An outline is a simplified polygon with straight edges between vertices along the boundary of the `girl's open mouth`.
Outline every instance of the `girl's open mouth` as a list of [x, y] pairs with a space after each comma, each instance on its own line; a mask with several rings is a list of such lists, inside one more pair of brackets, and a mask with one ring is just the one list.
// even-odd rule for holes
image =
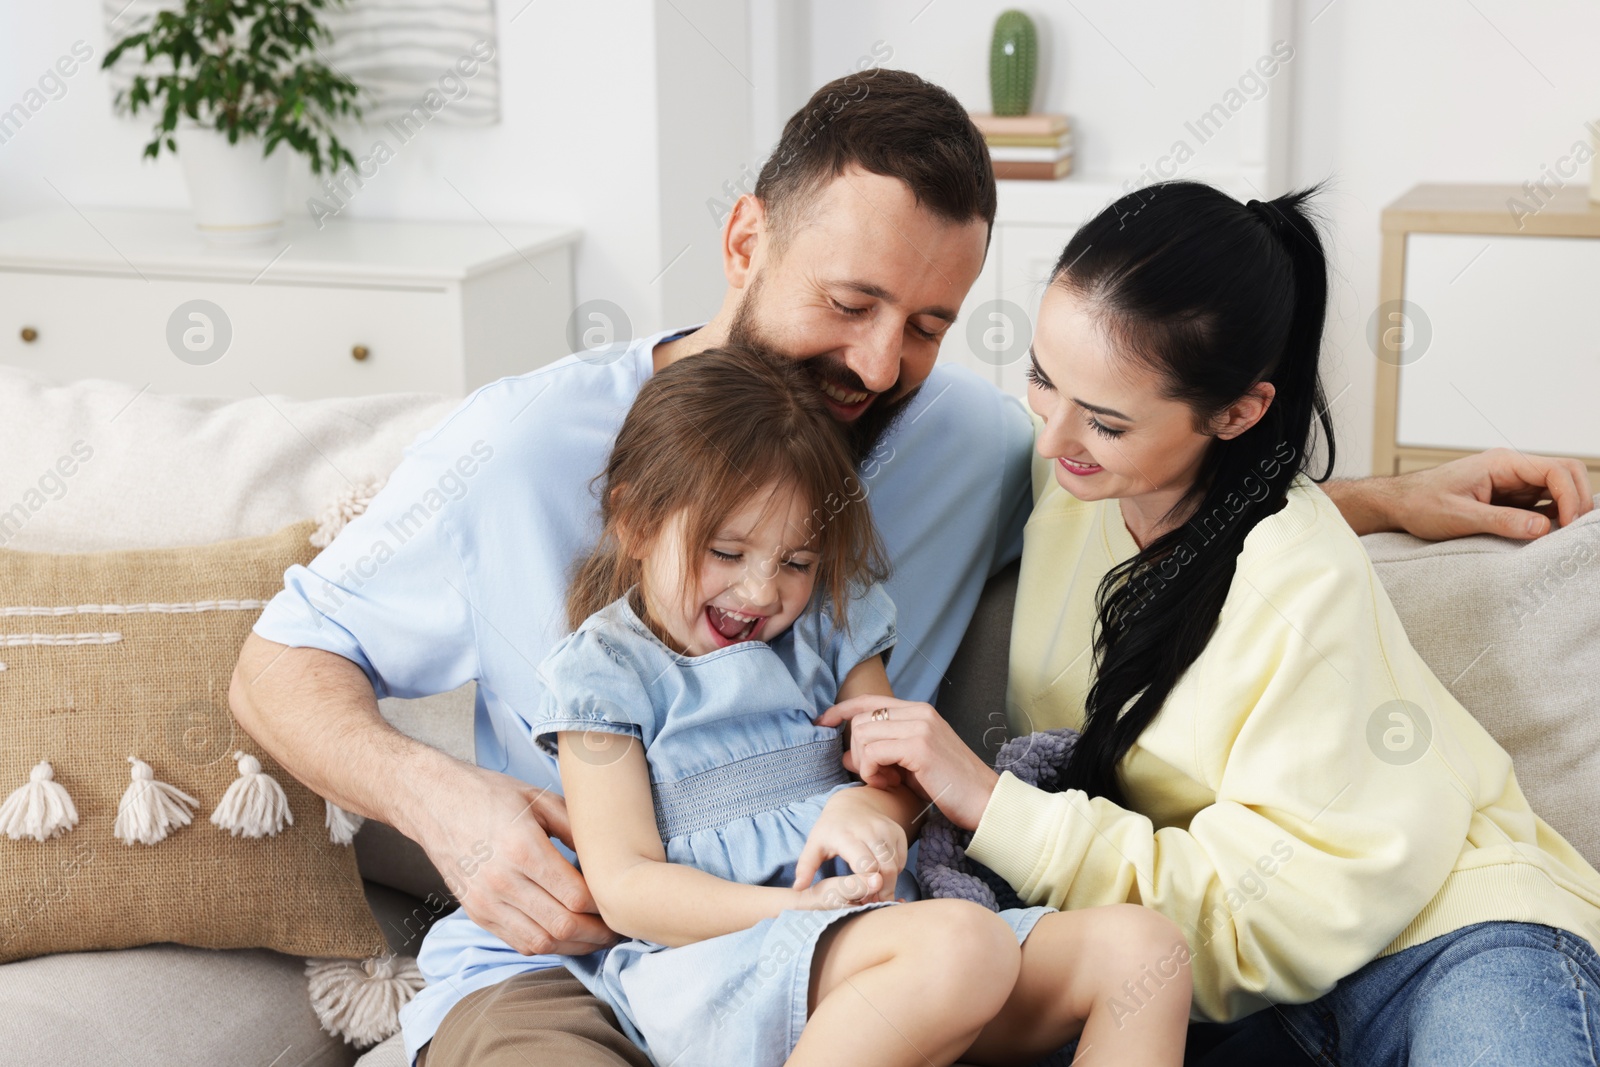
[[705, 616], [713, 637], [721, 647], [755, 639], [755, 635], [765, 620], [764, 616], [750, 615], [719, 608], [709, 604], [705, 610]]

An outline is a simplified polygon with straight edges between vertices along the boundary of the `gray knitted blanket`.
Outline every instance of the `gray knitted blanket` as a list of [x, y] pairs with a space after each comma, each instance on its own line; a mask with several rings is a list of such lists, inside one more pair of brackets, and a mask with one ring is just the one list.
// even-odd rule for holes
[[[936, 808], [931, 811], [920, 836], [919, 855], [915, 875], [924, 897], [945, 897], [971, 900], [995, 911], [1027, 906], [1004, 879], [965, 853], [973, 834], [956, 827]], [[1058, 729], [1010, 739], [1001, 747], [994, 764], [996, 771], [1009, 771], [1018, 778], [1047, 792], [1060, 792], [1059, 778], [1066, 766], [1079, 732], [1069, 729]]]

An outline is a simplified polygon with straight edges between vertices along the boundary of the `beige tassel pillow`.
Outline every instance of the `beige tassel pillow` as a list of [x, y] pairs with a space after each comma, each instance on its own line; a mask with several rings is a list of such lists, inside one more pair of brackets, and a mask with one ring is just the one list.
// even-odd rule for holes
[[260, 947], [303, 956], [362, 958], [384, 953], [385, 940], [365, 901], [350, 838], [355, 821], [291, 777], [236, 725], [228, 708], [229, 681], [240, 647], [267, 600], [281, 588], [285, 568], [315, 557], [311, 520], [266, 536], [190, 548], [61, 555], [0, 550], [0, 872], [0, 963], [42, 954], [170, 942], [210, 948]]

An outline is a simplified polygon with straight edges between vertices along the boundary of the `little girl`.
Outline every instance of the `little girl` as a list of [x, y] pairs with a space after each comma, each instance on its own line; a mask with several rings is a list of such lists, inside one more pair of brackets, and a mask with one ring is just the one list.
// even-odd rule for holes
[[1080, 1060], [1105, 1051], [1100, 1063], [1180, 1064], [1190, 993], [1186, 946], [1175, 925], [1133, 904], [1070, 913], [1035, 906], [996, 913], [960, 899], [896, 901], [916, 886], [902, 866], [925, 802], [907, 788], [866, 787], [844, 770], [840, 732], [813, 723], [824, 709], [854, 694], [890, 694], [884, 663], [895, 641], [894, 608], [880, 585], [883, 557], [845, 440], [799, 362], [747, 351], [713, 350], [667, 366], [642, 388], [618, 435], [603, 481], [601, 539], [575, 576], [567, 608], [575, 629], [540, 666], [548, 691], [531, 724], [536, 743], [556, 756], [582, 873], [606, 923], [629, 940], [567, 962], [569, 969], [615, 1012], [628, 1036], [662, 1067], [699, 1065], [1032, 1063], [1080, 1035]]

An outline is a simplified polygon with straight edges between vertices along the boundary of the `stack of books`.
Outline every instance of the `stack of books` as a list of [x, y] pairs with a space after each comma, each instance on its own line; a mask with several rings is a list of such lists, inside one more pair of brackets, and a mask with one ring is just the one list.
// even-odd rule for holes
[[974, 113], [971, 117], [988, 144], [996, 178], [1048, 180], [1060, 179], [1070, 173], [1072, 162], [1072, 140], [1069, 118], [1063, 114], [1038, 113], [1018, 116], [1000, 116]]

